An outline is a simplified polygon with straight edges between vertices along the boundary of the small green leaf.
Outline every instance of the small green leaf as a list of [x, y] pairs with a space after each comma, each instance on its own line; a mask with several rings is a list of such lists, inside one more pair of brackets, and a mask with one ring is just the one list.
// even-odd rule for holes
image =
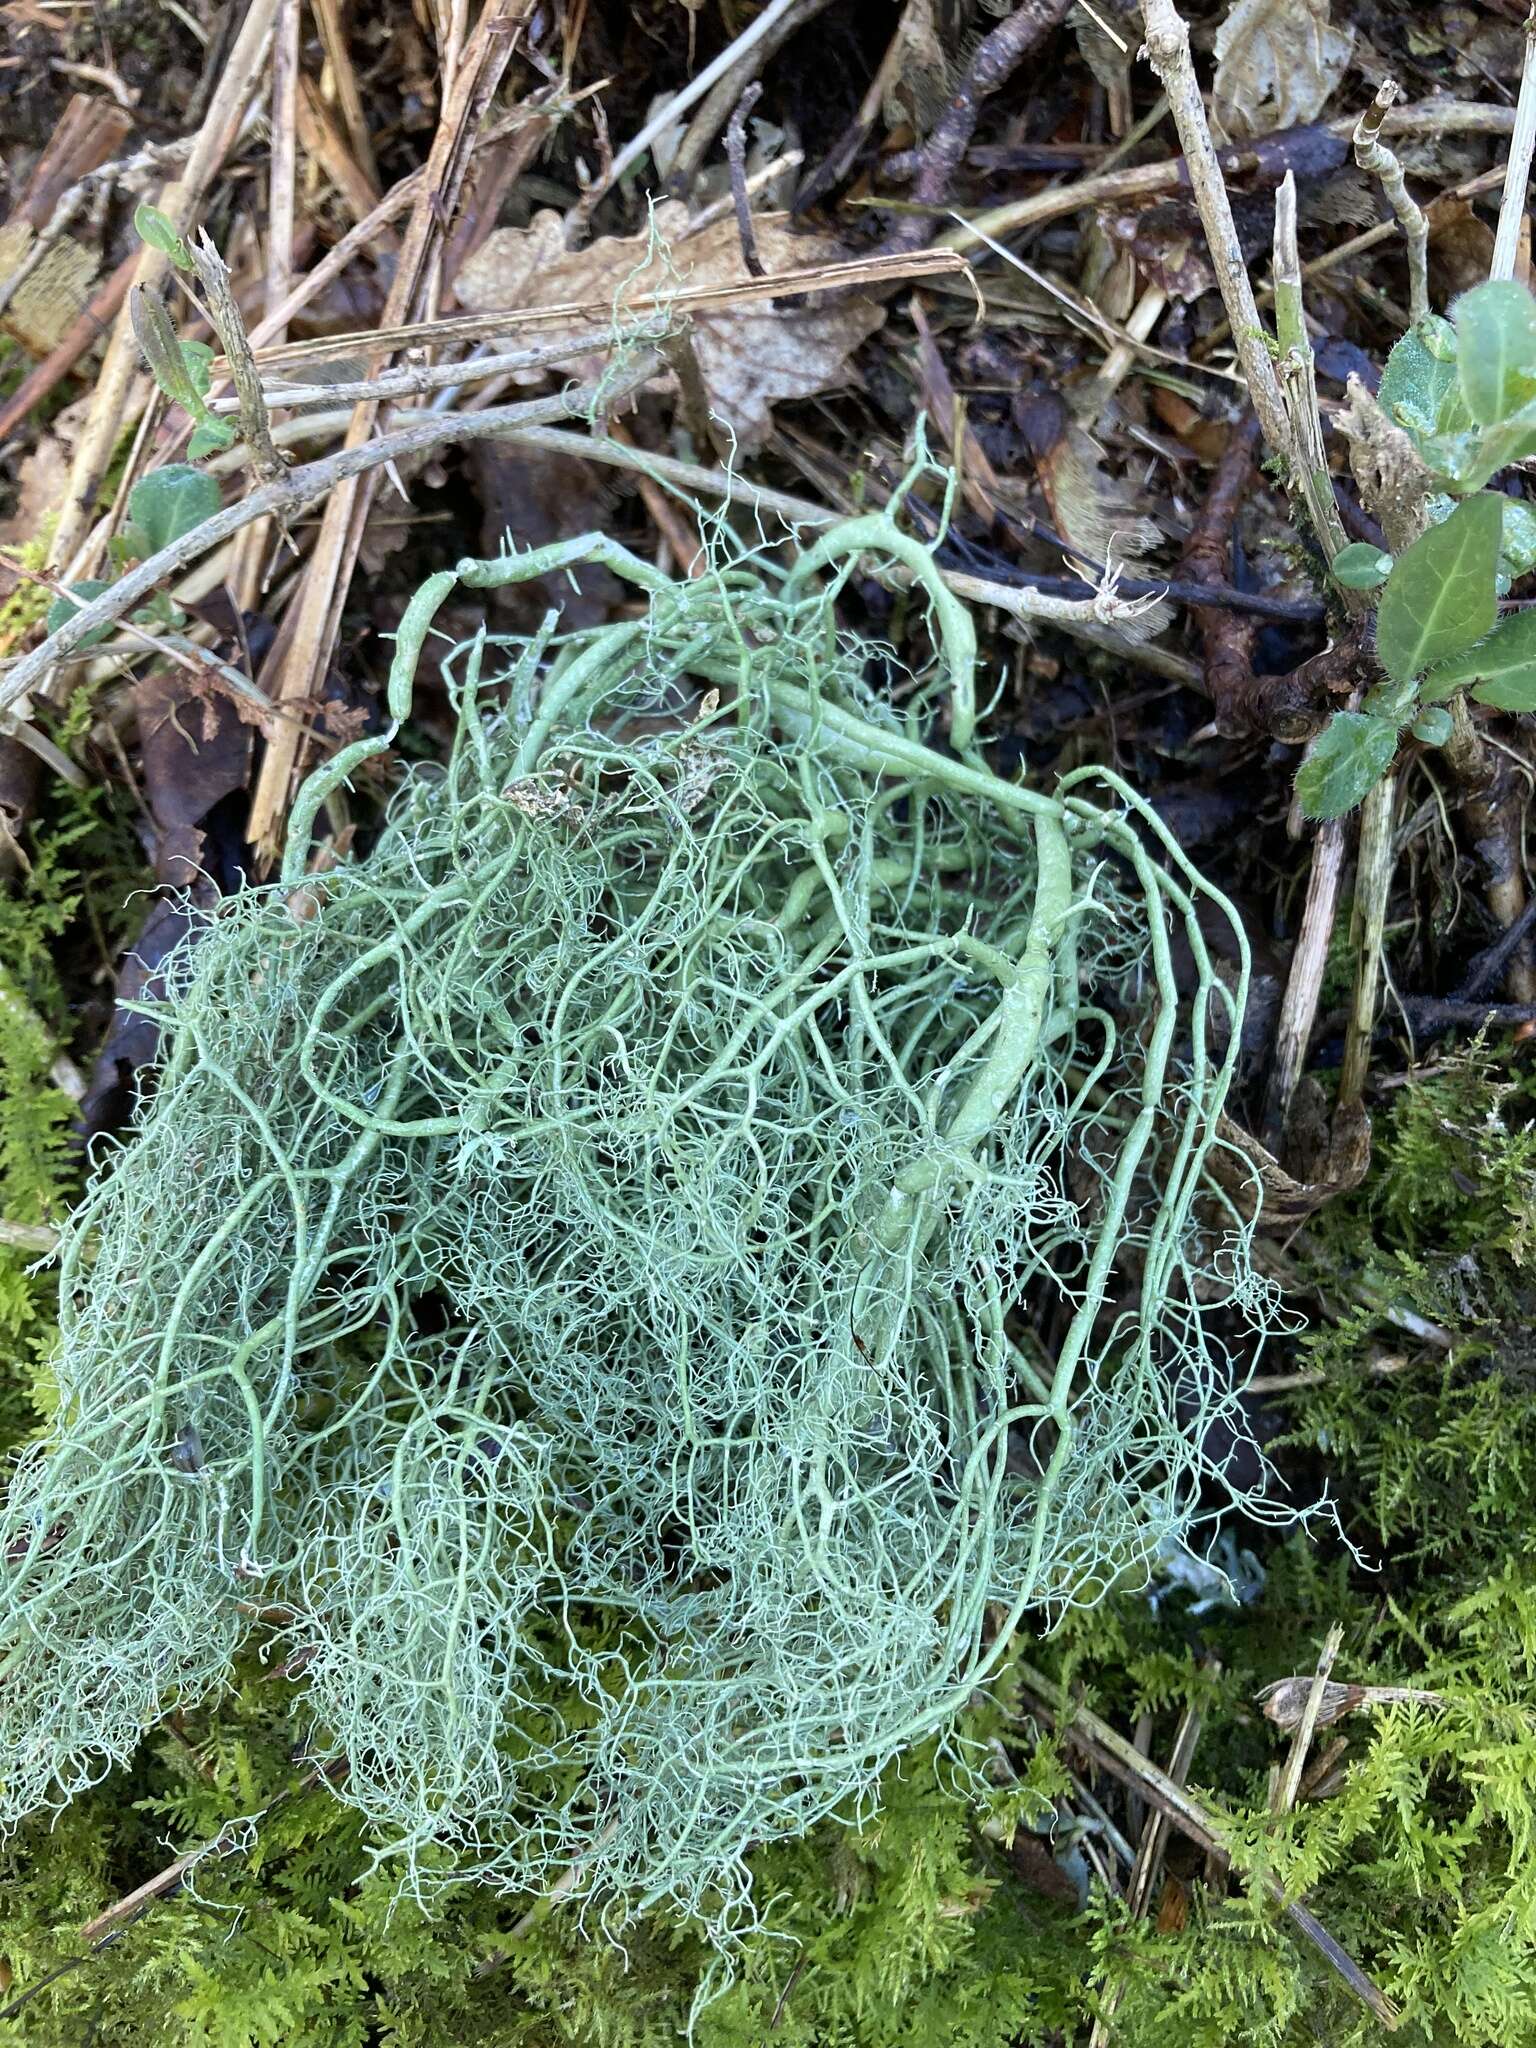
[[1391, 351], [1379, 386], [1378, 401], [1389, 417], [1415, 439], [1448, 431], [1465, 423], [1457, 373], [1457, 336], [1450, 324], [1436, 315], [1406, 333]]
[[1453, 486], [1459, 495], [1482, 489], [1497, 472], [1536, 453], [1536, 401], [1532, 401], [1504, 420], [1488, 426], [1425, 439], [1419, 449], [1429, 467]]
[[1296, 793], [1305, 815], [1317, 819], [1336, 818], [1354, 808], [1389, 769], [1398, 743], [1398, 729], [1391, 721], [1362, 712], [1337, 712], [1314, 743], [1296, 778]]
[[[111, 587], [108, 581], [87, 578], [72, 586], [69, 595], [61, 594], [54, 599], [47, 614], [46, 627], [50, 634], [58, 630], [86, 604]], [[109, 622], [89, 632], [79, 644], [82, 648], [94, 646], [105, 640], [114, 631], [114, 622]]]
[[110, 559], [114, 567], [119, 573], [131, 563], [145, 559], [151, 551], [141, 529], [129, 521], [109, 542], [108, 550]]
[[158, 294], [141, 286], [134, 286], [129, 299], [131, 325], [145, 361], [159, 387], [168, 398], [190, 411], [200, 404], [165, 304]]
[[211, 345], [198, 340], [183, 340], [178, 343], [191, 387], [197, 398], [205, 400], [209, 387], [211, 366], [215, 352]]
[[[1536, 609], [1510, 613], [1500, 620], [1492, 633], [1472, 647], [1430, 670], [1421, 687], [1422, 701], [1432, 704], [1444, 701], [1458, 689], [1474, 684], [1477, 700], [1514, 710], [1536, 708]], [[1484, 692], [1490, 688], [1502, 694], [1487, 697]]]
[[1499, 577], [1502, 585], [1501, 594], [1516, 580], [1536, 565], [1536, 508], [1526, 501], [1505, 497], [1503, 501], [1503, 519], [1500, 549]]
[[1443, 746], [1450, 736], [1452, 729], [1452, 717], [1442, 706], [1433, 706], [1425, 709], [1412, 726], [1413, 735], [1424, 744], [1437, 747]]
[[159, 590], [152, 593], [146, 604], [131, 615], [137, 623], [172, 630], [179, 629], [186, 621], [186, 616], [174, 602], [167, 591]]
[[236, 430], [232, 422], [210, 413], [203, 415], [189, 443], [187, 453], [192, 460], [199, 460], [208, 454], [227, 448], [236, 439]]
[[1485, 492], [1460, 502], [1447, 520], [1431, 528], [1397, 559], [1386, 586], [1377, 618], [1377, 652], [1387, 674], [1402, 682], [1464, 650], [1492, 630], [1496, 609], [1495, 579], [1502, 526], [1502, 499]]
[[1536, 661], [1517, 674], [1490, 679], [1475, 686], [1469, 693], [1479, 703], [1510, 713], [1536, 713]]
[[1353, 590], [1366, 590], [1378, 587], [1388, 577], [1394, 561], [1390, 554], [1366, 542], [1357, 542], [1344, 547], [1330, 564], [1330, 573], [1341, 587]]
[[218, 512], [220, 501], [219, 485], [214, 478], [185, 464], [170, 464], [149, 473], [132, 488], [127, 506], [130, 518], [139, 529], [152, 555]]
[[140, 240], [164, 255], [179, 269], [189, 271], [193, 268], [192, 258], [183, 239], [172, 221], [161, 210], [146, 202], [141, 202], [136, 209], [133, 223]]
[[1464, 294], [1452, 309], [1458, 336], [1458, 372], [1462, 393], [1473, 420], [1485, 426], [1502, 423], [1536, 396], [1536, 302], [1524, 287], [1511, 280], [1492, 280]]

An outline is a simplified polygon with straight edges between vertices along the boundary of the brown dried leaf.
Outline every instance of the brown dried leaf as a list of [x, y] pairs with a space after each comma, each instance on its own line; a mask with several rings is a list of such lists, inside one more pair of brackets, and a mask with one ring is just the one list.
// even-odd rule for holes
[[1443, 304], [1486, 279], [1490, 274], [1495, 235], [1468, 200], [1446, 195], [1429, 209], [1429, 258], [1435, 303]]
[[[1105, 469], [1103, 450], [1082, 425], [1073, 420], [1058, 393], [1042, 393], [1015, 410], [1035, 461], [1036, 473], [1048, 505], [1054, 530], [1086, 566], [1101, 573], [1111, 564], [1136, 577], [1157, 573], [1147, 559], [1161, 538], [1157, 525], [1139, 510], [1132, 489]], [[1151, 639], [1168, 625], [1172, 613], [1164, 602], [1116, 622], [1120, 631], [1136, 641]]]
[[[1328, 1679], [1323, 1683], [1316, 1726], [1327, 1727], [1349, 1713], [1382, 1705], [1415, 1704], [1438, 1707], [1445, 1703], [1442, 1694], [1422, 1689], [1347, 1684]], [[1290, 1733], [1301, 1723], [1315, 1681], [1312, 1675], [1300, 1675], [1273, 1681], [1254, 1696], [1268, 1718], [1284, 1732]]]
[[19, 467], [17, 497], [13, 509], [0, 523], [0, 546], [22, 545], [50, 534], [59, 510], [65, 501], [75, 446], [92, 400], [89, 393], [61, 410]]
[[1132, 255], [1139, 278], [1167, 292], [1170, 296], [1190, 303], [1215, 287], [1216, 277], [1208, 258], [1208, 248], [1196, 209], [1188, 201], [1174, 199], [1126, 209], [1105, 209], [1098, 216], [1098, 223], [1106, 237]]
[[[97, 269], [97, 258], [66, 234], [50, 246], [16, 289], [0, 321], [0, 325], [34, 356], [45, 356], [56, 346], [83, 310]], [[31, 224], [17, 219], [0, 228], [0, 280], [10, 279], [24, 266], [35, 239]]]
[[1211, 113], [1225, 139], [1235, 140], [1316, 120], [1341, 79], [1353, 49], [1354, 31], [1332, 26], [1330, 0], [1236, 0], [1215, 36], [1216, 68]]
[[948, 95], [954, 70], [952, 55], [947, 53], [935, 0], [907, 0], [896, 31], [897, 51], [891, 77], [882, 97], [882, 118], [889, 131], [909, 125], [918, 136], [927, 134], [942, 109]]
[[[614, 302], [616, 321], [630, 301], [686, 283], [692, 289], [732, 283], [746, 275], [734, 217], [720, 220], [685, 240], [686, 208], [670, 202], [655, 209], [654, 232], [599, 240], [580, 252], [565, 250], [561, 218], [552, 211], [537, 213], [527, 229], [499, 229], [460, 272], [455, 288], [461, 304], [470, 311], [497, 312], [605, 298]], [[866, 296], [813, 297], [793, 308], [766, 301], [692, 314], [692, 338], [712, 408], [745, 446], [759, 443], [769, 431], [774, 401], [814, 395], [848, 379], [848, 356], [884, 320], [884, 309]], [[769, 274], [836, 259], [845, 253], [829, 237], [790, 234], [782, 216], [760, 215], [756, 222], [759, 253]]]

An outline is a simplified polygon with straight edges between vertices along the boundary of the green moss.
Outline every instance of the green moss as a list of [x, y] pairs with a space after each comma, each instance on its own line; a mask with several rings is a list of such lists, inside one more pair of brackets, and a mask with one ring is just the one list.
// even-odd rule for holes
[[[260, 2043], [652, 2048], [679, 2040], [695, 2007], [700, 2048], [868, 2048], [1086, 2042], [1096, 2009], [1112, 2010], [1114, 2048], [1366, 2046], [1381, 2027], [1257, 1889], [1210, 1890], [1199, 1854], [1175, 1837], [1152, 1914], [1136, 1919], [1096, 1888], [1080, 1913], [1036, 1888], [1053, 1846], [1062, 1870], [1087, 1871], [1070, 1838], [1082, 1760], [1037, 1735], [1026, 1698], [1008, 1676], [966, 1717], [967, 1767], [927, 1746], [886, 1777], [879, 1813], [755, 1852], [755, 1892], [769, 1927], [746, 1940], [727, 1985], [696, 1930], [656, 1917], [614, 1939], [589, 1915], [541, 1907], [516, 1935], [529, 1903], [474, 1889], [448, 1893], [435, 1919], [394, 1896], [351, 1811], [304, 1777], [286, 1681], [253, 1661], [237, 1697], [162, 1726], [133, 1767], [6, 1851], [2, 1948], [18, 1995], [64, 1969], [0, 2029], [0, 2041], [241, 2048]], [[1195, 1610], [1187, 1594], [1127, 1595], [1080, 1613], [1030, 1652], [1124, 1730], [1145, 1710], [1162, 1756], [1184, 1703], [1203, 1712], [1192, 1782], [1214, 1809], [1238, 1872], [1279, 1875], [1405, 2012], [1396, 2039], [1437, 2048], [1536, 2048], [1536, 1389], [1528, 1364], [1533, 1084], [1482, 1050], [1391, 1099], [1370, 1180], [1316, 1229], [1309, 1257], [1330, 1295], [1358, 1298], [1304, 1347], [1327, 1380], [1291, 1398], [1291, 1438], [1278, 1454], [1303, 1494], [1325, 1476], [1356, 1549], [1296, 1535], [1263, 1551], [1263, 1590], [1251, 1604]], [[1286, 1746], [1252, 1702], [1267, 1681], [1307, 1670], [1333, 1621], [1346, 1631], [1336, 1673], [1355, 1683], [1422, 1687], [1442, 1704], [1389, 1706], [1341, 1720], [1318, 1740], [1347, 1739], [1334, 1788], [1280, 1823], [1268, 1815], [1268, 1776]], [[276, 1799], [259, 1824], [198, 1865], [194, 1887], [154, 1905], [95, 1954], [80, 1941], [80, 1924], [227, 1823]], [[1447, 1359], [1383, 1377], [1368, 1368], [1383, 1348], [1425, 1349], [1400, 1329], [1405, 1312], [1447, 1327], [1457, 1340]], [[1119, 1791], [1102, 1779], [1092, 1789], [1124, 1826]], [[30, 982], [39, 1016], [56, 1015], [46, 981]]]
[[[24, 834], [18, 873], [0, 896], [0, 1217], [17, 1226], [50, 1226], [61, 1220], [78, 1193], [81, 1162], [68, 1137], [75, 1104], [55, 1079], [59, 1056], [90, 1049], [74, 1046], [72, 1020], [92, 991], [96, 970], [108, 968], [134, 914], [126, 898], [145, 878], [129, 824], [114, 813], [99, 787], [79, 793], [57, 783], [44, 786], [42, 815]], [[35, 1425], [39, 1371], [54, 1341], [56, 1290], [50, 1271], [32, 1272], [38, 1253], [32, 1246], [0, 1244], [0, 1342], [14, 1370], [0, 1379], [0, 1448]], [[104, 916], [86, 905], [85, 878], [109, 909]], [[82, 698], [64, 734], [66, 742], [90, 708]]]

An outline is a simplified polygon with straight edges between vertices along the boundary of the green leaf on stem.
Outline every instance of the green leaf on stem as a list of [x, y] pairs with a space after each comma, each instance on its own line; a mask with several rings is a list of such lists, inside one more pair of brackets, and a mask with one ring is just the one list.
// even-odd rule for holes
[[1377, 616], [1377, 651], [1384, 670], [1395, 680], [1405, 681], [1465, 650], [1491, 631], [1496, 615], [1495, 581], [1502, 528], [1502, 499], [1484, 492], [1460, 502], [1444, 522], [1427, 530], [1394, 564]]
[[134, 228], [141, 241], [168, 258], [179, 270], [190, 271], [193, 267], [192, 258], [184, 240], [169, 217], [152, 204], [141, 202], [136, 208], [133, 219]]
[[1377, 587], [1385, 581], [1393, 565], [1392, 555], [1366, 542], [1355, 542], [1344, 547], [1330, 564], [1330, 572], [1336, 582], [1343, 588], [1354, 590], [1369, 590]]
[[1450, 431], [1464, 422], [1457, 371], [1457, 335], [1448, 321], [1433, 315], [1403, 336], [1391, 351], [1379, 386], [1378, 401], [1393, 423], [1403, 427], [1416, 441], [1428, 435]]
[[1492, 633], [1473, 647], [1434, 668], [1425, 678], [1420, 692], [1425, 703], [1439, 703], [1459, 689], [1470, 686], [1477, 701], [1510, 711], [1536, 710], [1536, 610], [1511, 613], [1500, 620]]
[[1536, 397], [1536, 302], [1528, 290], [1512, 280], [1492, 280], [1464, 294], [1452, 309], [1458, 336], [1457, 366], [1462, 394], [1472, 419], [1484, 427], [1503, 423]]
[[1296, 793], [1304, 814], [1317, 820], [1340, 817], [1358, 805], [1390, 767], [1398, 742], [1398, 727], [1390, 720], [1365, 713], [1344, 712], [1336, 713], [1314, 743], [1296, 778]]
[[217, 480], [185, 464], [170, 464], [148, 473], [133, 487], [128, 500], [128, 514], [147, 546], [147, 554], [153, 554], [190, 531], [220, 510], [220, 492]]

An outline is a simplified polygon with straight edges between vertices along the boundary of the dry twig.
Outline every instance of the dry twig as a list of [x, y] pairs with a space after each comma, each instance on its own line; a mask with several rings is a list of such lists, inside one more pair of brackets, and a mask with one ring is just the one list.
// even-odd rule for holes
[[[979, 119], [983, 102], [1001, 87], [1042, 39], [1065, 20], [1072, 0], [1021, 0], [1011, 14], [981, 40], [957, 89], [948, 100], [917, 155], [911, 200], [919, 210], [945, 205]], [[887, 251], [909, 251], [921, 247], [932, 233], [933, 223], [919, 212], [898, 216], [885, 242]]]
[[[383, 314], [386, 328], [408, 317], [429, 271], [431, 251], [452, 221], [477, 126], [531, 11], [532, 0], [488, 0], [451, 85], [403, 241], [399, 264]], [[291, 641], [272, 692], [275, 701], [315, 697], [328, 665], [372, 498], [376, 464], [349, 473], [329, 497], [298, 599]], [[298, 730], [289, 722], [267, 744], [253, 796], [247, 835], [262, 859], [272, 856], [301, 750]], [[346, 445], [361, 449], [374, 431], [379, 401], [367, 399], [358, 405]], [[370, 370], [383, 366], [383, 350], [371, 355]]]
[[1361, 117], [1354, 136], [1354, 157], [1358, 168], [1366, 175], [1378, 177], [1407, 242], [1411, 322], [1417, 324], [1429, 315], [1427, 251], [1429, 233], [1427, 217], [1408, 192], [1401, 164], [1395, 154], [1379, 139], [1384, 116], [1402, 95], [1397, 83], [1390, 79], [1383, 81], [1372, 104]]
[[[1063, 1695], [1061, 1688], [1026, 1663], [1015, 1668], [1024, 1686], [1045, 1708], [1062, 1734], [1112, 1775], [1131, 1787], [1152, 1807], [1209, 1854], [1225, 1855], [1214, 1815], [1170, 1775], [1156, 1767], [1110, 1725], [1082, 1705]], [[1396, 2025], [1401, 2015], [1390, 1999], [1348, 1955], [1300, 1900], [1287, 1899], [1277, 1879], [1258, 1879], [1267, 1895], [1276, 1900], [1294, 1926], [1314, 1945], [1350, 1988], [1388, 2028]]]
[[[276, 515], [294, 517], [354, 476], [452, 444], [507, 435], [538, 422], [580, 416], [600, 394], [617, 402], [656, 372], [657, 359], [650, 355], [618, 378], [557, 395], [475, 413], [439, 413], [377, 439], [349, 446], [259, 486], [119, 577], [107, 590], [81, 607], [37, 648], [13, 663], [0, 678], [0, 712], [6, 711], [28, 693], [52, 665], [74, 651], [94, 630], [123, 616], [175, 572], [259, 519]], [[572, 446], [581, 447], [581, 436], [571, 436]]]

